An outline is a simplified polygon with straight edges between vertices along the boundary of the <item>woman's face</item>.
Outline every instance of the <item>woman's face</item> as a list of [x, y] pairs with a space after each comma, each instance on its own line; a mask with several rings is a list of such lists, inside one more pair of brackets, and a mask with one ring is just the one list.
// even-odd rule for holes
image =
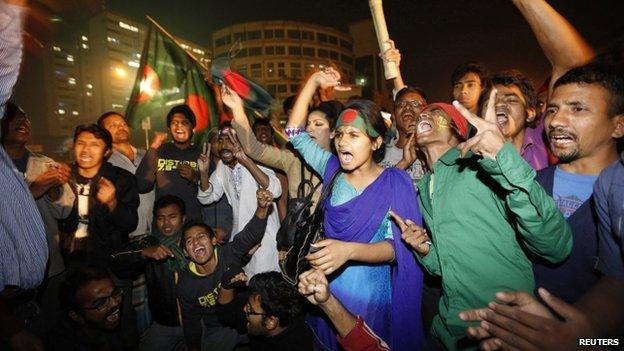
[[325, 113], [319, 111], [315, 111], [310, 113], [307, 120], [306, 130], [314, 141], [325, 150], [330, 151], [330, 139], [331, 127], [326, 117]]
[[337, 153], [342, 169], [348, 172], [357, 169], [366, 163], [372, 160], [374, 151], [381, 146], [381, 137], [374, 141], [371, 140], [367, 133], [353, 126], [339, 126], [334, 132], [334, 142]]

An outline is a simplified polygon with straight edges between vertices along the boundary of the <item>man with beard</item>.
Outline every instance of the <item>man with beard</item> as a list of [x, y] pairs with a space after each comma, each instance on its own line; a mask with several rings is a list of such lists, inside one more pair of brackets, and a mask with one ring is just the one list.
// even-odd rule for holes
[[164, 195], [175, 195], [184, 200], [187, 212], [186, 216], [190, 220], [202, 220], [201, 206], [197, 199], [197, 187], [198, 173], [197, 160], [201, 151], [199, 147], [191, 143], [193, 134], [193, 129], [196, 124], [196, 117], [188, 105], [177, 105], [172, 108], [167, 115], [167, 126], [173, 142], [165, 142], [168, 134], [162, 133], [156, 133], [148, 151], [136, 170], [136, 175], [139, 192], [144, 193], [155, 189], [156, 200]]
[[180, 244], [191, 261], [186, 269], [182, 271], [176, 290], [180, 303], [182, 315], [182, 323], [187, 349], [191, 351], [202, 349], [201, 345], [212, 350], [231, 350], [238, 341], [238, 333], [234, 330], [223, 326], [219, 323], [216, 312], [217, 297], [223, 275], [231, 268], [242, 266], [242, 261], [250, 249], [262, 241], [273, 197], [270, 191], [263, 189], [256, 190], [256, 210], [244, 228], [235, 237], [232, 241], [221, 246], [215, 246], [216, 240], [214, 231], [208, 226], [200, 222], [189, 222], [184, 226]]
[[[615, 148], [617, 138], [624, 136], [624, 79], [608, 68], [593, 63], [571, 70], [557, 81], [547, 109], [546, 126], [552, 150], [562, 163], [556, 168], [547, 168], [538, 175], [554, 193], [559, 180], [559, 189], [575, 195], [574, 201], [566, 201], [562, 213], [576, 209], [568, 219], [574, 231], [574, 246], [570, 258], [561, 265], [552, 268], [536, 267], [536, 277], [540, 286], [539, 295], [547, 307], [538, 302], [532, 295], [520, 292], [501, 292], [496, 295], [498, 303], [490, 305], [489, 309], [467, 311], [463, 312], [465, 320], [485, 320], [482, 325], [488, 328], [470, 328], [468, 333], [476, 338], [488, 338], [483, 343], [492, 348], [504, 347], [525, 350], [566, 350], [578, 348], [580, 338], [610, 337], [624, 333], [623, 325], [624, 307], [621, 297], [624, 292], [624, 269], [621, 238], [622, 226], [622, 176], [624, 168]], [[596, 278], [593, 274], [596, 246], [594, 215], [599, 217], [598, 269], [602, 275], [595, 286]], [[589, 184], [594, 183], [594, 197], [580, 204], [587, 195]], [[576, 289], [586, 293], [579, 299]], [[567, 172], [562, 176], [557, 176], [557, 172]], [[556, 297], [557, 293], [562, 294], [563, 300]], [[567, 303], [576, 300], [574, 306]]]
[[451, 76], [452, 92], [453, 99], [460, 102], [464, 106], [472, 113], [477, 114], [479, 113], [479, 103], [482, 92], [489, 90], [490, 84], [490, 80], [488, 71], [482, 63], [474, 62], [467, 62], [456, 67]]
[[184, 341], [175, 291], [175, 286], [180, 271], [185, 268], [187, 261], [180, 245], [181, 229], [185, 219], [185, 205], [181, 199], [172, 195], [164, 195], [155, 202], [154, 207], [155, 228], [153, 232], [142, 240], [135, 244], [136, 250], [116, 255], [120, 265], [136, 267], [137, 270], [145, 273], [149, 306], [153, 322], [147, 331], [141, 342], [141, 350], [161, 350], [165, 351], [178, 350], [184, 350]]
[[[535, 172], [519, 155], [510, 143], [506, 143], [496, 123], [494, 105], [496, 90], [491, 93], [485, 120], [478, 118], [457, 102], [453, 105], [434, 103], [425, 108], [417, 120], [416, 135], [418, 146], [425, 155], [430, 170], [418, 184], [421, 211], [432, 236], [412, 222], [397, 218], [405, 241], [415, 249], [417, 258], [431, 274], [441, 276], [443, 289], [439, 315], [434, 319], [430, 337], [424, 349], [440, 349], [444, 347], [452, 350], [477, 347], [464, 338], [467, 323], [459, 319], [458, 312], [477, 306], [485, 306], [501, 288], [533, 292], [534, 282], [531, 264], [523, 249], [528, 249], [530, 253], [553, 262], [559, 262], [569, 255], [572, 244], [570, 229], [554, 202], [534, 180]], [[469, 122], [478, 129], [477, 134], [468, 140]]]
[[[130, 144], [130, 129], [125, 118], [119, 112], [105, 112], [98, 118], [97, 123], [99, 126], [109, 131], [112, 137], [113, 144], [113, 148], [112, 152], [108, 158], [108, 162], [133, 174], [135, 174], [140, 164], [146, 153], [145, 149], [139, 149]], [[139, 194], [140, 200], [138, 214], [139, 221], [137, 227], [129, 236], [131, 238], [139, 237], [150, 233], [152, 221], [152, 207], [154, 203], [154, 191]]]
[[121, 321], [121, 313], [120, 309], [124, 298], [123, 290], [117, 287], [109, 275], [103, 270], [87, 266], [79, 269], [70, 274], [62, 285], [59, 296], [60, 306], [64, 313], [51, 334], [49, 349], [54, 351], [77, 350], [87, 350], [110, 351], [128, 349], [128, 345], [124, 343], [121, 335], [124, 328], [129, 327]]
[[[202, 204], [209, 204], [218, 200], [225, 194], [233, 210], [233, 227], [230, 241], [234, 240], [243, 227], [253, 216], [257, 206], [254, 200], [255, 189], [261, 188], [269, 190], [276, 198], [280, 196], [282, 191], [279, 181], [272, 170], [258, 165], [243, 152], [241, 145], [229, 123], [225, 123], [220, 126], [219, 136], [220, 160], [214, 172], [210, 175], [208, 174], [209, 164], [209, 150], [202, 154], [199, 160], [201, 178], [198, 196], [199, 200]], [[246, 274], [250, 277], [257, 273], [268, 271], [279, 271], [276, 233], [280, 226], [277, 211], [274, 204], [266, 224], [266, 233], [259, 248], [253, 255], [250, 261], [244, 268]]]

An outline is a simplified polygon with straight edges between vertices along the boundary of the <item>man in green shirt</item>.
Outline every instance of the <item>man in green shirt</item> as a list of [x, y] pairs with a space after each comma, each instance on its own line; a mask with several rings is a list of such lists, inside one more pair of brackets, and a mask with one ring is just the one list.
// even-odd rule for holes
[[[532, 266], [526, 254], [536, 255], [553, 262], [560, 262], [569, 255], [572, 245], [572, 235], [569, 227], [554, 202], [534, 179], [536, 173], [504, 138], [497, 126], [494, 105], [496, 94], [495, 89], [490, 96], [489, 108], [484, 119], [479, 118], [455, 101], [453, 105], [438, 103], [427, 106], [417, 119], [416, 134], [417, 144], [424, 154], [430, 170], [418, 184], [420, 208], [426, 224], [432, 235], [430, 240], [426, 231], [409, 221], [405, 222], [397, 218], [402, 228], [404, 240], [415, 249], [417, 258], [430, 273], [442, 277], [443, 292], [439, 315], [433, 320], [432, 335], [424, 349], [443, 349], [442, 345], [451, 350], [476, 348], [478, 344], [465, 339], [465, 331], [468, 325], [457, 316], [463, 310], [487, 306], [498, 290], [519, 290], [532, 293], [534, 289]], [[467, 121], [478, 130], [475, 136], [467, 140], [469, 128]]]

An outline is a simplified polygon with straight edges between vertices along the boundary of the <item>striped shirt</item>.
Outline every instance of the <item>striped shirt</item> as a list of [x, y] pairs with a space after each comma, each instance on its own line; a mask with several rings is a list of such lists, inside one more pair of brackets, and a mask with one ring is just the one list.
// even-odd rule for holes
[[[48, 255], [48, 249], [44, 225], [33, 198], [21, 174], [16, 168], [4, 149], [0, 147], [0, 291], [4, 290], [6, 286], [16, 286], [23, 289], [31, 289], [36, 287], [43, 281]], [[22, 8], [0, 2], [0, 118], [4, 117], [5, 105], [10, 96], [18, 76], [22, 55]]]

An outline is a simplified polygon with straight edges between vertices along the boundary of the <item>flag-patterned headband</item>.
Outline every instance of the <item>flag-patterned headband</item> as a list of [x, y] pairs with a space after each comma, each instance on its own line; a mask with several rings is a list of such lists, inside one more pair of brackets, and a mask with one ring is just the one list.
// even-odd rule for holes
[[340, 114], [336, 123], [336, 128], [343, 126], [352, 126], [361, 130], [367, 133], [370, 137], [375, 138], [379, 137], [380, 135], [370, 123], [360, 112], [354, 109], [346, 109]]

